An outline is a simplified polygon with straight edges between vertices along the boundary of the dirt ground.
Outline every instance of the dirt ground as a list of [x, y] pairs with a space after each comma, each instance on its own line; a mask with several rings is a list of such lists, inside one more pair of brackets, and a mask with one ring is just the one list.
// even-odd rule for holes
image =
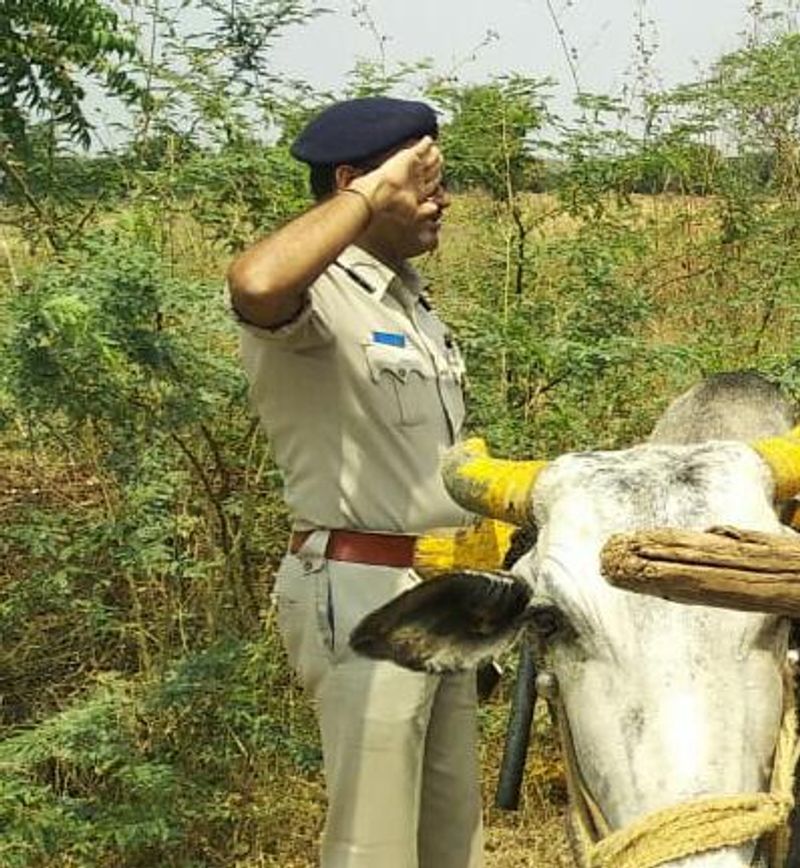
[[[504, 811], [488, 806], [485, 812], [485, 868], [574, 868], [575, 864], [571, 856], [565, 831], [565, 820], [563, 812], [545, 804], [537, 803], [535, 798], [516, 812]], [[237, 863], [236, 868], [318, 868], [317, 845], [322, 818], [321, 806], [315, 803], [306, 814], [305, 819], [283, 837], [279, 853], [268, 859]]]
[[486, 868], [574, 868], [566, 832], [566, 786], [555, 734], [540, 718], [534, 726], [535, 732], [529, 751], [518, 811], [501, 810], [494, 806], [497, 776], [500, 765], [503, 741], [500, 732], [486, 734], [482, 759], [484, 790], [484, 804]]

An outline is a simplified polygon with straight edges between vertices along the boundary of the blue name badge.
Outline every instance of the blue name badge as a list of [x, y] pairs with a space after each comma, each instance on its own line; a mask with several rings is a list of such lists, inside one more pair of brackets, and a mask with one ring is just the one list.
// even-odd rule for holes
[[406, 344], [406, 339], [405, 335], [401, 333], [397, 333], [374, 331], [372, 335], [374, 343], [403, 348]]

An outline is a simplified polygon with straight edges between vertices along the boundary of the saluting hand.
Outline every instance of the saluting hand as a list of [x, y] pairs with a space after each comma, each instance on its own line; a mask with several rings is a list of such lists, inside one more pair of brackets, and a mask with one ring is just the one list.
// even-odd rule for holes
[[374, 211], [385, 211], [405, 220], [414, 221], [436, 216], [441, 206], [435, 199], [442, 186], [442, 176], [443, 158], [440, 149], [430, 135], [411, 146], [400, 150], [374, 170], [354, 179], [349, 186], [367, 196]]

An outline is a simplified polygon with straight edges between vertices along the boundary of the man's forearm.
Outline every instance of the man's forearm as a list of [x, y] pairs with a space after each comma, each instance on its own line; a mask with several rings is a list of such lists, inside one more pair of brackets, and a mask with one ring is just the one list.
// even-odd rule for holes
[[234, 308], [248, 321], [264, 327], [274, 327], [291, 319], [302, 306], [306, 290], [338, 256], [342, 250], [355, 240], [370, 222], [372, 212], [368, 197], [357, 195], [345, 195], [340, 192], [314, 207], [244, 252], [232, 264], [228, 272], [228, 283]]

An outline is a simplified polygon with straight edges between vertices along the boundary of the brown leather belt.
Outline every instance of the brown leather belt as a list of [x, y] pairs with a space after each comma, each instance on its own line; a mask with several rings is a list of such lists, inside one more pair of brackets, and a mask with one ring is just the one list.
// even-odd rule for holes
[[[332, 560], [388, 567], [403, 568], [412, 566], [414, 561], [414, 553], [417, 537], [412, 535], [363, 532], [348, 530], [331, 530], [325, 552], [326, 557]], [[289, 552], [296, 554], [313, 531], [295, 531], [290, 535]]]

